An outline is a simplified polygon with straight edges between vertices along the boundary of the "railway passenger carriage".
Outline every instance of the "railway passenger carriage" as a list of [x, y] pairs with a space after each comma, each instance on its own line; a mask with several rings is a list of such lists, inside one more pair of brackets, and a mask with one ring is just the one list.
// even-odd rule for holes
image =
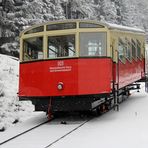
[[19, 96], [20, 100], [31, 100], [37, 110], [47, 111], [49, 115], [58, 111], [85, 111], [95, 109], [100, 110], [103, 108], [107, 109], [113, 105], [116, 106], [119, 102], [119, 95], [128, 95], [131, 89], [139, 89], [139, 85], [134, 83], [145, 77], [145, 51], [144, 46], [145, 42], [144, 35], [145, 35], [144, 31], [140, 29], [127, 27], [113, 24], [104, 23], [88, 20], [66, 20], [64, 21], [57, 21], [40, 24], [27, 29], [21, 33], [20, 44], [20, 69], [19, 92]]

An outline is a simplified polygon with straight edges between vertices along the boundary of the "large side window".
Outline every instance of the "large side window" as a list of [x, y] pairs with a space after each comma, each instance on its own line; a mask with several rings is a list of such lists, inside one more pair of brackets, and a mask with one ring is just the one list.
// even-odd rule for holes
[[102, 32], [97, 32], [99, 33], [80, 33], [80, 56], [106, 56], [106, 45], [107, 47], [106, 42], [107, 42], [106, 39], [106, 33]]
[[28, 61], [38, 59], [43, 59], [43, 37], [31, 37], [33, 38], [28, 38], [23, 40], [23, 59], [24, 61]]
[[137, 58], [137, 48], [136, 50], [137, 46], [136, 48], [136, 43], [132, 38], [132, 58], [136, 60]]
[[75, 35], [65, 35], [61, 36], [49, 36], [48, 39], [48, 58], [64, 57], [71, 57], [75, 56], [76, 52], [75, 47]]

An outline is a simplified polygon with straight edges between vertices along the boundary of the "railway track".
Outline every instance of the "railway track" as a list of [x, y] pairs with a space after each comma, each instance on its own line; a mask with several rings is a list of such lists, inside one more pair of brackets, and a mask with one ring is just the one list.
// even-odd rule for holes
[[1, 146], [11, 141], [12, 140], [13, 140], [31, 131], [49, 122], [50, 121], [52, 120], [48, 120], [44, 122], [39, 124], [40, 125], [37, 125], [27, 130], [12, 137], [0, 143], [0, 147]]
[[[85, 124], [90, 121], [90, 120], [94, 118], [92, 116], [90, 117], [86, 117], [82, 118], [78, 117], [75, 118], [75, 116], [71, 121], [71, 119], [66, 117], [66, 120], [64, 116], [64, 118], [52, 118], [52, 119], [39, 124], [29, 129], [14, 136], [0, 143], [0, 147], [5, 148], [16, 148], [16, 146], [19, 147], [18, 140], [21, 144], [21, 148], [23, 148], [23, 145], [25, 148], [27, 147], [32, 148], [36, 147], [37, 148], [48, 148], [50, 147], [64, 138], [80, 128]], [[49, 138], [47, 136], [46, 141], [47, 142], [35, 145], [31, 146], [32, 145], [28, 143], [28, 146], [26, 146], [26, 143], [29, 141], [25, 138], [28, 137], [42, 137], [46, 136], [39, 133], [45, 133], [44, 130], [47, 131]], [[55, 130], [56, 134], [54, 136], [52, 135], [54, 138], [51, 137], [51, 133], [53, 133]], [[58, 131], [57, 128], [57, 127], [59, 127]], [[29, 136], [32, 135], [34, 136]], [[53, 132], [51, 132], [52, 130]], [[33, 141], [35, 141], [34, 139]], [[63, 122], [64, 121], [66, 122]], [[46, 129], [48, 130], [45, 130]]]
[[43, 148], [48, 148], [56, 143], [64, 138], [72, 133], [80, 128], [85, 124], [94, 118], [92, 117], [90, 117], [90, 118], [83, 122], [79, 125], [73, 129], [62, 136], [57, 139], [46, 146]]

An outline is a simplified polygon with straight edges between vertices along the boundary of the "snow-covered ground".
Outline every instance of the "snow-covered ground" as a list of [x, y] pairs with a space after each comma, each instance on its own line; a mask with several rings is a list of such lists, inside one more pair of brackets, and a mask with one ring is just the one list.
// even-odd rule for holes
[[113, 111], [107, 113], [100, 117], [94, 119], [87, 123], [80, 129], [76, 131], [72, 134], [67, 137], [68, 138], [63, 139], [54, 145], [53, 148], [74, 148], [78, 147], [83, 148], [91, 148], [89, 147], [96, 148], [148, 148], [148, 94], [144, 93], [144, 88], [142, 88], [140, 93], [135, 93], [130, 96], [128, 100], [124, 102], [120, 105], [120, 110], [119, 112]]
[[[54, 148], [113, 148], [148, 148], [148, 94], [144, 92], [144, 88], [142, 83], [142, 88], [139, 93], [134, 91], [131, 96], [120, 105], [120, 109], [118, 112], [113, 110], [99, 117], [94, 118], [76, 130], [64, 137], [63, 137], [67, 133], [77, 127], [82, 121], [81, 119], [71, 122], [69, 119], [65, 120], [68, 123], [66, 125], [60, 124], [60, 120], [58, 121], [53, 121], [38, 128], [25, 135], [23, 135], [1, 146], [4, 148], [15, 148], [19, 147], [24, 148], [28, 147], [29, 148], [40, 148], [45, 147], [51, 143], [53, 143], [51, 147]], [[9, 137], [9, 138], [15, 134], [25, 130], [25, 128], [39, 123], [46, 120], [45, 114], [42, 114], [37, 117], [31, 119], [8, 129], [6, 132], [0, 133], [0, 142], [1, 142]], [[55, 141], [61, 137], [63, 138], [55, 142]]]
[[33, 111], [34, 107], [32, 106], [30, 102], [19, 102], [18, 99], [17, 95], [18, 89], [18, 82], [19, 74], [18, 76], [19, 68], [19, 63], [18, 59], [15, 58], [10, 56], [0, 54], [0, 130], [2, 129], [6, 129], [10, 126], [14, 125], [15, 122], [20, 122], [27, 118]]

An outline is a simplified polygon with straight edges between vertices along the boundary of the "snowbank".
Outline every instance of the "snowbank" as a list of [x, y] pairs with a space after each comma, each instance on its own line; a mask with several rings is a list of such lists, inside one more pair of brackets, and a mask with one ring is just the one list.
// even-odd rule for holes
[[24, 120], [30, 116], [34, 109], [33, 105], [29, 102], [19, 102], [18, 99], [17, 95], [18, 89], [18, 82], [19, 74], [18, 76], [19, 68], [19, 62], [17, 58], [14, 58], [10, 56], [2, 55], [0, 53], [0, 130], [2, 130], [2, 131], [6, 129], [10, 126], [18, 122], [20, 122]]

